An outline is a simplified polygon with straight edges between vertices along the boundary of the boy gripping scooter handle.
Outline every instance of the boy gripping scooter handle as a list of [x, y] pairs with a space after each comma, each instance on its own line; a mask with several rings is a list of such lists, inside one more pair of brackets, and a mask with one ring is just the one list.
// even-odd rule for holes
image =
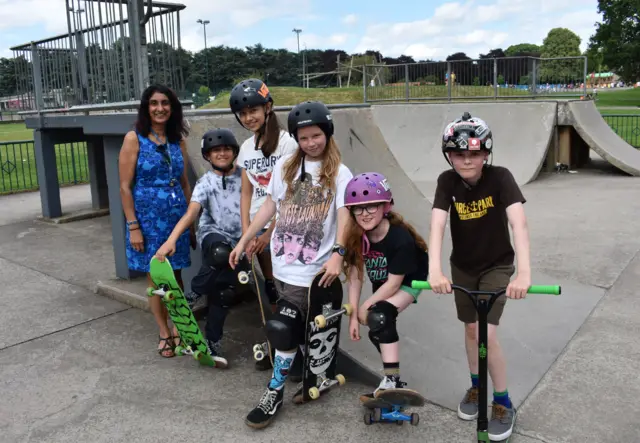
[[[487, 355], [488, 329], [487, 316], [493, 304], [498, 297], [506, 292], [506, 288], [495, 291], [471, 291], [463, 287], [454, 284], [450, 284], [452, 291], [456, 289], [467, 294], [472, 299], [478, 313], [478, 363], [479, 393], [477, 427], [477, 442], [490, 443], [488, 430], [487, 397], [487, 388], [488, 360]], [[561, 285], [531, 285], [526, 293], [531, 294], [538, 294], [561, 295]], [[412, 280], [412, 288], [417, 289], [432, 290], [431, 285], [428, 281], [424, 281]], [[485, 299], [487, 298], [482, 296], [490, 296], [489, 300]]]

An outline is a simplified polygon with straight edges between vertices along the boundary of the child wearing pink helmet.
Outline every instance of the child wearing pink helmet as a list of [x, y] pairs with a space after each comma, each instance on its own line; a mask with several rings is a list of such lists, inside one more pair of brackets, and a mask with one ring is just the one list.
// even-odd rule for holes
[[400, 380], [399, 353], [399, 338], [396, 326], [396, 317], [411, 304], [416, 303], [420, 290], [411, 289], [411, 280], [426, 280], [428, 271], [428, 256], [426, 242], [411, 225], [403, 220], [402, 216], [392, 210], [393, 200], [391, 189], [385, 177], [381, 173], [369, 172], [354, 176], [347, 184], [344, 201], [351, 213], [351, 222], [347, 234], [345, 259], [343, 265], [348, 282], [349, 301], [354, 307], [358, 306], [364, 279], [363, 272], [365, 268], [374, 292], [350, 317], [349, 332], [352, 340], [360, 340], [359, 324], [370, 326], [368, 337], [381, 355], [384, 376], [378, 388], [372, 393], [363, 394], [360, 398], [362, 402], [374, 397], [382, 390], [400, 388], [407, 385]]

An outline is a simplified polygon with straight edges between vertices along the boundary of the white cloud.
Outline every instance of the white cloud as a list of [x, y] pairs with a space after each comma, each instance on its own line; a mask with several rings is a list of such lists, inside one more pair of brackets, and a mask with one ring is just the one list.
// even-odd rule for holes
[[[320, 35], [312, 33], [306, 33], [302, 32], [300, 35], [300, 50], [309, 49], [344, 49], [348, 40], [351, 35], [343, 33], [338, 33], [327, 36]], [[293, 52], [297, 52], [297, 38], [295, 34], [284, 40], [284, 48], [285, 48]]]
[[581, 37], [581, 50], [585, 50], [590, 36], [595, 30], [594, 23], [601, 19], [597, 9], [597, 0], [496, 0], [492, 3], [478, 4], [478, 0], [471, 0], [467, 2], [451, 2], [445, 3], [436, 8], [431, 17], [417, 17], [415, 21], [396, 23], [376, 23], [368, 27], [351, 51], [360, 53], [369, 50], [378, 50], [385, 56], [397, 57], [403, 54], [412, 56], [418, 60], [423, 59], [444, 60], [447, 56], [456, 52], [465, 52], [469, 57], [476, 58], [481, 54], [500, 47], [504, 49], [513, 44], [526, 43], [541, 44], [550, 29], [557, 27], [567, 27]]
[[348, 15], [344, 16], [342, 20], [344, 24], [349, 25], [353, 25], [357, 23], [358, 19], [356, 15], [354, 14], [350, 14]]

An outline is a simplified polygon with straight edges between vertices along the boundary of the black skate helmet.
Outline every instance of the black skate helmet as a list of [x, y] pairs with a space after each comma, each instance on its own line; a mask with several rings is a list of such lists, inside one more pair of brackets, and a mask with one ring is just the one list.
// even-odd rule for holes
[[492, 152], [493, 143], [491, 130], [485, 121], [479, 118], [471, 116], [469, 112], [465, 112], [461, 118], [455, 120], [447, 125], [443, 133], [442, 146], [443, 153], [451, 151], [475, 151], [484, 150], [490, 153]]
[[290, 112], [288, 116], [288, 130], [297, 142], [298, 138], [297, 133], [299, 128], [316, 125], [320, 127], [325, 134], [327, 140], [334, 134], [334, 127], [331, 113], [325, 104], [319, 101], [305, 101], [295, 106]]
[[[223, 172], [223, 189], [226, 189], [226, 183], [225, 179], [226, 173], [233, 169], [235, 161], [239, 154], [239, 145], [232, 131], [226, 128], [218, 128], [205, 132], [202, 138], [201, 145], [201, 151], [203, 158], [209, 162], [214, 170], [217, 170]], [[231, 147], [233, 152], [233, 160], [227, 168], [221, 168], [213, 164], [207, 157], [208, 154], [213, 148], [224, 145]]]
[[229, 101], [231, 110], [235, 115], [244, 108], [254, 106], [265, 105], [270, 102], [274, 103], [267, 85], [262, 80], [254, 78], [250, 78], [242, 81], [235, 85], [231, 91]]

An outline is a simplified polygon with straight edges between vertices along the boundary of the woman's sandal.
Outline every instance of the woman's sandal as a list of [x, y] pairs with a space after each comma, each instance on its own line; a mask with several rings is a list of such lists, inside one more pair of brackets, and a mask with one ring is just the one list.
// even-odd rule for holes
[[[159, 336], [159, 340], [161, 341], [165, 340], [165, 345], [161, 348], [157, 350], [160, 356], [164, 357], [165, 358], [170, 358], [175, 356], [173, 343], [172, 339], [174, 338], [170, 336], [166, 338]], [[164, 354], [168, 351], [172, 351], [170, 355]]]
[[174, 348], [180, 345], [181, 343], [181, 338], [178, 334], [177, 336], [171, 336], [170, 338], [173, 342], [174, 344]]

